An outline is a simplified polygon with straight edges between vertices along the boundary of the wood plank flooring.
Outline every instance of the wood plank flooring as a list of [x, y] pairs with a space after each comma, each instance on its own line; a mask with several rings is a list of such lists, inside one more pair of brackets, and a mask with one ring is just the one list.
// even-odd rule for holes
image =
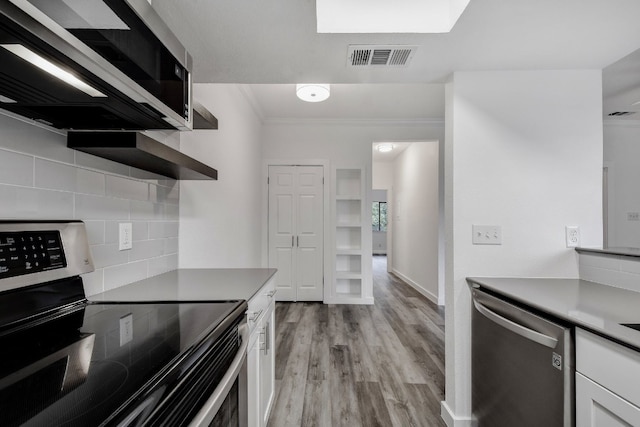
[[268, 427], [302, 426], [306, 427], [361, 426], [418, 426], [437, 427], [446, 426], [440, 417], [440, 401], [444, 399], [444, 311], [394, 276], [386, 273], [386, 257], [374, 256], [373, 274], [375, 306], [349, 305], [326, 305], [319, 303], [276, 303], [276, 395], [269, 421]]

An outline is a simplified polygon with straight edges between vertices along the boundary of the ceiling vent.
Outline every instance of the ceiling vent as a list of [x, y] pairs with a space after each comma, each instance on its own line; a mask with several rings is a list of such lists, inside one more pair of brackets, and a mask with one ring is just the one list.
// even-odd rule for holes
[[635, 114], [635, 112], [623, 111], [616, 111], [618, 112], [613, 112], [608, 114], [609, 117], [622, 117], [630, 115]]
[[369, 45], [349, 45], [347, 60], [347, 65], [351, 67], [404, 67], [408, 66], [418, 46], [394, 45], [375, 46]]

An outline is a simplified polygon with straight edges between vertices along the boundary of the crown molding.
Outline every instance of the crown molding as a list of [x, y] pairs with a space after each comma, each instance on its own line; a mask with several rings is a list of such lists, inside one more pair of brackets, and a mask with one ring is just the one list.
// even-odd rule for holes
[[264, 125], [331, 125], [354, 126], [444, 126], [445, 122], [444, 118], [422, 119], [350, 119], [328, 118], [268, 118], [264, 120]]

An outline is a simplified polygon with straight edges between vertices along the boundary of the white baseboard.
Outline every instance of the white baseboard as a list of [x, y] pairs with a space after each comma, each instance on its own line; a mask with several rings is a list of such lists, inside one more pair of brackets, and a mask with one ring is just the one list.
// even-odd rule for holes
[[455, 414], [449, 407], [446, 401], [441, 401], [441, 417], [444, 421], [447, 427], [475, 427], [472, 419], [468, 417], [460, 417]]
[[392, 269], [391, 273], [395, 275], [412, 287], [416, 290], [421, 294], [426, 297], [430, 300], [437, 305], [438, 303], [438, 297], [432, 293], [423, 288], [415, 282], [401, 273], [396, 270], [397, 269]]
[[343, 304], [366, 305], [374, 305], [374, 297], [364, 297], [360, 298], [354, 297], [344, 297], [339, 297], [325, 298], [323, 301], [324, 304]]

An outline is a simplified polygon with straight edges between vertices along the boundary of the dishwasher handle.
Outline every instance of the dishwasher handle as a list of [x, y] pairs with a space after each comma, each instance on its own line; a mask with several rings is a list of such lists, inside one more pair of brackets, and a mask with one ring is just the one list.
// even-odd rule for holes
[[538, 332], [510, 320], [494, 312], [479, 302], [474, 297], [473, 302], [476, 309], [483, 315], [497, 324], [525, 338], [550, 348], [555, 348], [558, 342], [557, 339]]

